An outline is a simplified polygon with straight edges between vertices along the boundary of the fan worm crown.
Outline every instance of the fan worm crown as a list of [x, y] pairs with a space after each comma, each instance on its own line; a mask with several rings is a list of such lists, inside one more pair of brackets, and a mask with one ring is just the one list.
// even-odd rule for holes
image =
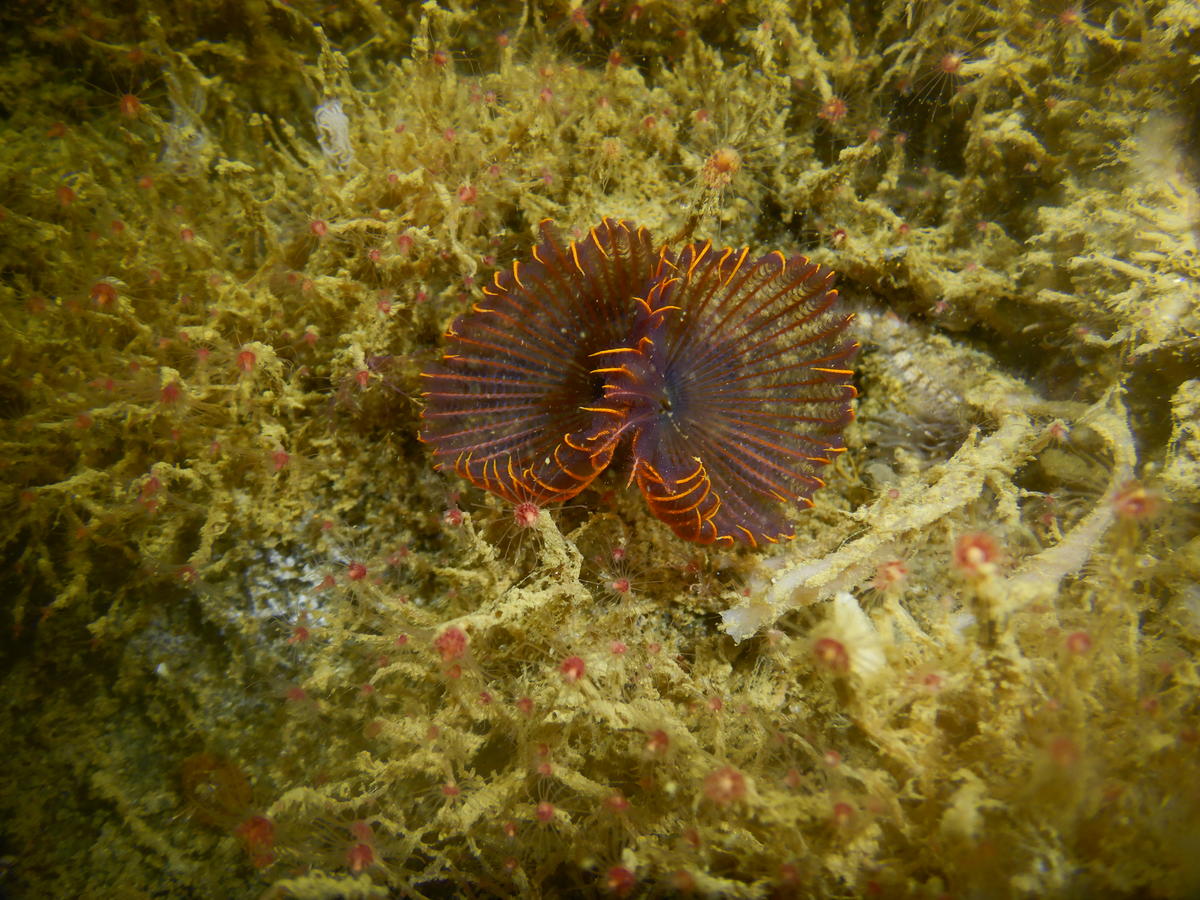
[[748, 251], [695, 243], [678, 252], [655, 247], [647, 230], [606, 218], [579, 241], [564, 242], [554, 226], [544, 222], [531, 261], [517, 262], [484, 290], [484, 298], [447, 331], [447, 351], [441, 362], [426, 373], [423, 438], [432, 448], [436, 467], [451, 465], [462, 477], [513, 502], [565, 500], [582, 490], [611, 462], [618, 444], [629, 441], [632, 474], [654, 514], [682, 538], [695, 542], [756, 545], [794, 536], [785, 508], [811, 505], [811, 494], [825, 483], [815, 473], [844, 448], [840, 434], [852, 416], [851, 360], [859, 346], [847, 335], [851, 316], [838, 311], [833, 272], [802, 257], [788, 258], [778, 251], [751, 260]]
[[452, 466], [462, 477], [511, 501], [555, 502], [568, 499], [582, 490], [612, 461], [616, 413], [595, 406], [603, 397], [603, 382], [592, 374], [592, 354], [623, 342], [637, 315], [629, 297], [644, 290], [658, 258], [648, 232], [606, 218], [580, 242], [565, 242], [551, 222], [541, 224], [542, 241], [531, 250], [531, 260], [517, 262], [497, 276], [471, 311], [457, 319], [446, 334], [447, 351], [439, 364], [423, 374], [425, 381], [422, 440], [432, 445], [435, 466]]

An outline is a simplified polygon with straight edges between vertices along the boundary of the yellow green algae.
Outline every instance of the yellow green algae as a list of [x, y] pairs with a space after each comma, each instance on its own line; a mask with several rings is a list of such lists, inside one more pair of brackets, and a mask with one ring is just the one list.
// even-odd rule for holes
[[[914, 897], [1193, 896], [1200, 892], [1200, 346], [1200, 212], [1195, 141], [1200, 125], [1200, 15], [1192, 2], [816, 3], [559, 2], [467, 4], [14, 4], [4, 11], [0, 158], [1, 504], [0, 892], [13, 897], [370, 897], [527, 896]], [[723, 553], [681, 543], [649, 517], [618, 475], [522, 532], [502, 503], [432, 470], [417, 440], [420, 370], [490, 272], [526, 252], [541, 218], [581, 230], [608, 214], [644, 224], [663, 240], [689, 230], [729, 244], [804, 253], [842, 272], [841, 292], [859, 313], [861, 401], [846, 453], [788, 546]]]

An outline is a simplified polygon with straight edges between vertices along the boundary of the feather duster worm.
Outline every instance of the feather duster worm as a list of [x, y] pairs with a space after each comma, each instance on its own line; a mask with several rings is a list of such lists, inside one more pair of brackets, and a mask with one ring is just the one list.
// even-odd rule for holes
[[607, 351], [606, 399], [623, 408], [623, 428], [632, 434], [633, 475], [655, 514], [683, 538], [701, 543], [738, 541], [752, 545], [794, 534], [782, 511], [785, 503], [811, 504], [811, 493], [825, 483], [814, 473], [844, 448], [839, 435], [852, 416], [848, 401], [855, 395], [847, 362], [857, 347], [844, 334], [851, 317], [835, 311], [834, 273], [799, 256], [788, 259], [778, 251], [748, 263], [748, 251], [714, 250], [709, 242], [686, 247], [675, 261], [664, 255], [647, 296], [636, 299], [640, 314], [633, 346]]
[[423, 440], [432, 446], [436, 466], [451, 465], [462, 477], [513, 502], [563, 500], [582, 490], [610, 463], [619, 444], [628, 439], [635, 480], [653, 512], [680, 537], [697, 543], [756, 544], [794, 535], [784, 511], [789, 504], [811, 505], [811, 493], [825, 483], [815, 473], [844, 448], [839, 435], [852, 416], [851, 359], [859, 346], [846, 335], [852, 316], [838, 312], [831, 270], [778, 252], [748, 262], [748, 250], [714, 249], [709, 241], [690, 245], [677, 254], [665, 246], [656, 250], [646, 230], [605, 219], [581, 241], [565, 243], [547, 222], [531, 262], [517, 263], [484, 291], [485, 298], [447, 332], [448, 353], [426, 377]]
[[604, 397], [604, 381], [594, 373], [593, 354], [624, 342], [638, 315], [631, 298], [645, 291], [659, 258], [647, 231], [605, 219], [582, 242], [565, 242], [552, 224], [542, 223], [542, 242], [532, 249], [532, 261], [514, 262], [510, 270], [498, 273], [472, 311], [456, 320], [446, 334], [447, 350], [439, 365], [426, 373], [423, 440], [432, 446], [436, 466], [451, 465], [460, 476], [515, 503], [564, 501], [580, 492], [610, 463], [615, 447], [613, 418], [590, 408]]

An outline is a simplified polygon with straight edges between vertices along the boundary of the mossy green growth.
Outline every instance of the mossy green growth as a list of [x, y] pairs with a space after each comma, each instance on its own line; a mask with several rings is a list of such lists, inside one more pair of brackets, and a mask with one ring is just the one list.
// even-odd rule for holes
[[[147, 2], [134, 15], [104, 3], [5, 12], [0, 159], [0, 544], [2, 548], [0, 886], [16, 896], [428, 897], [473, 896], [1183, 896], [1200, 891], [1200, 760], [1197, 442], [1200, 201], [1193, 158], [1200, 22], [1192, 3], [984, 4], [681, 4], [563, 1], [450, 7], [255, 3], [236, 10]], [[504, 505], [432, 470], [417, 437], [421, 368], [437, 356], [440, 334], [496, 269], [525, 254], [540, 219], [583, 230], [605, 215], [629, 218], [665, 239], [688, 232], [724, 243], [805, 253], [835, 269], [860, 321], [859, 414], [845, 455], [790, 545], [767, 552], [719, 552], [681, 543], [646, 514], [619, 474], [521, 529]]]

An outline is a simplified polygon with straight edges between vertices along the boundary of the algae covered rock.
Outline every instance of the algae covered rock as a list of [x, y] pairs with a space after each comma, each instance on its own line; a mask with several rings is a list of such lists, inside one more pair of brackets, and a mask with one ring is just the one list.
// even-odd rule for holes
[[[1200, 892], [1198, 453], [1197, 14], [1191, 3], [687, 3], [580, 0], [486, 4], [145, 3], [16, 4], [4, 10], [0, 160], [0, 554], [0, 749], [0, 893], [20, 896], [425, 897], [476, 896], [1186, 896]], [[419, 436], [423, 372], [442, 354], [445, 330], [531, 250], [545, 218], [574, 241], [605, 216], [642, 224], [664, 242], [800, 254], [839, 273], [840, 302], [855, 312], [857, 414], [810, 510], [788, 513], [795, 539], [763, 550], [687, 544], [645, 509], [619, 456], [570, 502], [522, 511], [434, 466]]]

